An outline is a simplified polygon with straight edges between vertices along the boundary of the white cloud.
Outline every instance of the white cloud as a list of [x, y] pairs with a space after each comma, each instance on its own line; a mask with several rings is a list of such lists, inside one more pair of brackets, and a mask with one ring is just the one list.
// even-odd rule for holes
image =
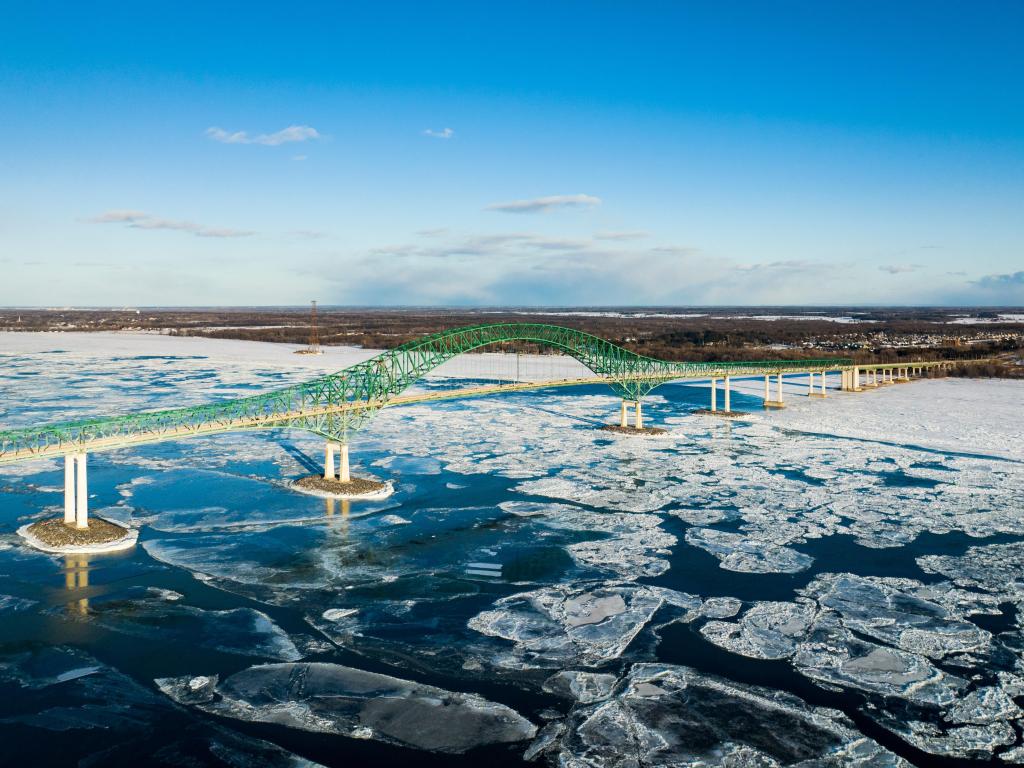
[[318, 139], [322, 137], [318, 131], [310, 126], [304, 125], [292, 125], [274, 133], [251, 136], [245, 131], [229, 132], [217, 126], [208, 128], [204, 133], [210, 138], [221, 143], [232, 144], [252, 144], [268, 146], [278, 146], [286, 143], [301, 142]]
[[226, 238], [250, 236], [254, 232], [225, 228], [217, 228], [209, 227], [185, 220], [179, 220], [167, 219], [135, 210], [112, 210], [87, 220], [91, 223], [107, 224], [112, 223], [119, 223], [135, 229], [152, 230], [175, 230], [190, 233], [198, 237]]
[[577, 194], [573, 195], [560, 195], [550, 196], [492, 204], [487, 206], [486, 210], [510, 213], [528, 213], [545, 212], [561, 208], [574, 207], [591, 207], [601, 204], [601, 199], [595, 196], [584, 194]]
[[921, 265], [909, 264], [895, 264], [893, 265], [885, 265], [879, 266], [879, 270], [893, 275], [913, 272], [921, 268]]
[[648, 237], [649, 233], [645, 231], [635, 230], [637, 231], [610, 231], [598, 232], [594, 234], [594, 238], [600, 240], [622, 241], [642, 239]]
[[431, 129], [427, 129], [423, 131], [423, 135], [434, 138], [441, 139], [450, 139], [454, 137], [454, 130], [447, 127], [439, 131]]

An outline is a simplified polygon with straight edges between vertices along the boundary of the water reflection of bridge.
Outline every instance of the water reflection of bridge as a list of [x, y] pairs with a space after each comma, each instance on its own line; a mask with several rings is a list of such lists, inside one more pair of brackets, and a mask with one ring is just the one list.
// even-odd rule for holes
[[89, 599], [84, 593], [89, 587], [90, 558], [87, 554], [65, 555], [63, 570], [65, 578], [65, 590], [73, 593], [72, 598], [66, 605], [69, 612], [84, 615], [88, 613], [89, 605]]

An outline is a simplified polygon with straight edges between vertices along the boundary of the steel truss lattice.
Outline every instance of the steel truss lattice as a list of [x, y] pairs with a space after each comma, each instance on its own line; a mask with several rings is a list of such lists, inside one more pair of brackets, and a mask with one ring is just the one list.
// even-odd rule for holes
[[639, 400], [655, 388], [671, 379], [752, 375], [831, 370], [853, 365], [848, 358], [701, 363], [665, 361], [638, 355], [601, 338], [574, 329], [535, 323], [509, 323], [469, 326], [426, 336], [334, 373], [268, 393], [207, 405], [91, 419], [0, 432], [0, 463], [87, 450], [102, 450], [149, 442], [248, 429], [289, 427], [308, 431], [347, 444], [350, 434], [362, 427], [393, 398], [433, 370], [454, 357], [490, 345], [527, 341], [565, 352], [602, 378], [625, 400]]

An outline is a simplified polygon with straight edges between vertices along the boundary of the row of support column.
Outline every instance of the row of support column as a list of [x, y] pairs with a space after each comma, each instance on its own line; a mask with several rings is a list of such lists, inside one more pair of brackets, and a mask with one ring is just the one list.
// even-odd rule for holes
[[[772, 399], [770, 395], [770, 375], [764, 375], [764, 408], [784, 408], [783, 395], [783, 374], [777, 374], [776, 399]], [[724, 413], [731, 413], [731, 389], [729, 376], [723, 376], [722, 381]], [[710, 412], [717, 412], [717, 393], [718, 379], [713, 377], [710, 381]]]
[[[860, 370], [856, 367], [844, 373], [849, 375], [849, 386], [855, 391], [861, 388], [870, 388], [902, 382], [907, 382], [916, 377], [924, 376], [927, 370], [936, 368], [942, 370], [951, 366], [947, 363], [943, 363], [936, 366], [896, 366], [890, 367], [886, 366], [870, 368], [863, 371], [864, 379], [861, 383]], [[847, 380], [844, 379], [844, 389], [847, 389]]]
[[[350, 482], [351, 478], [350, 474], [349, 459], [349, 447], [347, 443], [335, 443], [328, 441], [325, 445], [324, 474], [324, 479], [331, 480], [337, 479], [341, 482]], [[338, 448], [339, 458], [339, 466], [337, 476], [335, 473], [335, 449]]]
[[80, 529], [88, 528], [88, 494], [87, 471], [87, 453], [65, 454], [64, 523]]
[[[841, 381], [840, 388], [844, 391], [861, 391], [865, 388], [872, 388], [901, 381], [909, 381], [911, 376], [923, 375], [924, 367], [884, 368], [868, 368], [862, 372], [859, 365], [840, 371]], [[777, 378], [777, 394], [774, 400], [770, 396], [770, 375], [764, 375], [764, 408], [784, 408], [783, 395], [783, 373], [778, 373]], [[826, 371], [808, 373], [808, 397], [826, 398]], [[712, 376], [710, 380], [710, 412], [718, 412], [717, 391], [719, 379]], [[725, 413], [731, 412], [730, 395], [730, 376], [721, 377]], [[622, 401], [620, 423], [622, 427], [628, 427], [628, 401]], [[641, 404], [637, 400], [633, 405], [636, 410], [636, 427], [641, 428]], [[820, 383], [816, 389], [816, 376], [820, 376]], [[948, 367], [944, 363], [940, 368]]]

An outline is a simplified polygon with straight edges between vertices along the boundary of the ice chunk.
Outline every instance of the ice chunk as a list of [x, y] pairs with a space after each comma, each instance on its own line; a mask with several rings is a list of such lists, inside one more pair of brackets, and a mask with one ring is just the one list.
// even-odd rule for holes
[[561, 720], [548, 723], [543, 727], [535, 739], [523, 754], [523, 759], [528, 762], [532, 761], [542, 754], [550, 751], [558, 745], [559, 738], [565, 730], [565, 725]]
[[984, 650], [992, 639], [990, 633], [950, 612], [950, 607], [917, 596], [916, 592], [923, 585], [913, 580], [856, 576], [849, 574], [826, 574], [819, 577], [803, 591], [805, 595], [815, 598], [823, 608], [832, 609], [841, 615], [843, 624], [854, 631], [902, 649], [934, 658], [941, 658], [950, 654]]
[[327, 621], [336, 622], [354, 615], [358, 613], [358, 609], [352, 608], [345, 609], [337, 608], [324, 610], [321, 617]]
[[917, 558], [917, 562], [925, 572], [943, 575], [959, 586], [980, 589], [993, 594], [1004, 596], [1009, 600], [1024, 602], [1024, 541], [1005, 544], [993, 544], [970, 547], [963, 556], [949, 556], [931, 555]]
[[738, 623], [719, 621], [710, 621], [701, 628], [701, 634], [710, 641], [735, 653], [754, 658], [769, 659], [781, 659], [790, 657], [795, 653], [799, 642], [803, 639], [816, 614], [816, 607], [806, 603], [759, 602], [746, 611]]
[[598, 585], [560, 585], [512, 595], [496, 602], [494, 609], [480, 613], [469, 621], [470, 628], [487, 635], [504, 638], [515, 643], [512, 657], [497, 660], [500, 665], [551, 666], [565, 664], [592, 666], [619, 657], [666, 600], [657, 589], [631, 584], [609, 583]]
[[561, 740], [559, 760], [563, 767], [624, 768], [628, 766], [778, 766], [782, 765], [903, 766], [907, 763], [857, 732], [850, 721], [839, 712], [811, 706], [790, 694], [738, 684], [685, 667], [662, 664], [635, 664], [607, 701], [575, 708], [567, 720], [566, 733]]
[[297, 661], [302, 655], [287, 634], [265, 613], [248, 607], [223, 610], [207, 610], [180, 603], [180, 597], [158, 593], [157, 597], [149, 596], [139, 599], [123, 598], [92, 600], [87, 620], [96, 622], [112, 630], [140, 637], [159, 638], [164, 641], [188, 643], [228, 653], [287, 661]]
[[686, 542], [692, 545], [704, 549], [719, 559], [723, 569], [749, 573], [795, 573], [808, 569], [813, 562], [813, 558], [790, 548], [773, 544], [768, 541], [746, 537], [742, 535], [708, 528], [690, 528], [686, 534]]
[[967, 725], [944, 730], [937, 727], [932, 723], [887, 718], [884, 724], [907, 741], [919, 749], [933, 754], [952, 757], [990, 758], [998, 747], [1014, 744], [1018, 738], [1013, 728], [1005, 722], [994, 722], [984, 725]]
[[532, 502], [512, 501], [499, 504], [500, 509], [518, 516], [541, 519], [547, 527], [569, 531], [593, 531], [603, 534], [604, 538], [570, 544], [565, 548], [578, 565], [612, 572], [621, 578], [656, 577], [669, 569], [669, 562], [664, 558], [671, 554], [671, 547], [677, 542], [676, 537], [661, 529], [661, 518], [653, 514], [612, 512], [593, 512], [569, 504], [544, 504]]
[[199, 699], [190, 693], [193, 678], [166, 678], [155, 681], [161, 690], [178, 702], [192, 705], [216, 715], [248, 721], [273, 723], [303, 730], [367, 738], [430, 751], [460, 753], [481, 745], [525, 740], [534, 737], [537, 727], [510, 708], [473, 694], [458, 693], [385, 675], [334, 664], [318, 663], [299, 664], [285, 663], [256, 666], [236, 673], [215, 686], [216, 698], [207, 699], [208, 683], [202, 677], [199, 687], [205, 694]]
[[569, 670], [564, 670], [553, 675], [546, 680], [543, 685], [544, 690], [554, 694], [573, 699], [582, 704], [588, 704], [608, 698], [617, 680], [615, 675]]
[[922, 705], [938, 707], [950, 706], [956, 699], [966, 683], [961, 679], [947, 674], [933, 665], [923, 656], [859, 639], [847, 630], [819, 616], [815, 622], [806, 641], [799, 645], [793, 660], [799, 672], [819, 682], [907, 700]]
[[704, 600], [701, 612], [703, 616], [710, 618], [722, 619], [734, 616], [742, 609], [742, 602], [736, 598], [728, 597], [711, 597]]
[[1022, 718], [1024, 712], [1001, 687], [984, 687], [975, 690], [965, 696], [943, 714], [945, 720], [952, 723], [983, 725], [995, 722]]

